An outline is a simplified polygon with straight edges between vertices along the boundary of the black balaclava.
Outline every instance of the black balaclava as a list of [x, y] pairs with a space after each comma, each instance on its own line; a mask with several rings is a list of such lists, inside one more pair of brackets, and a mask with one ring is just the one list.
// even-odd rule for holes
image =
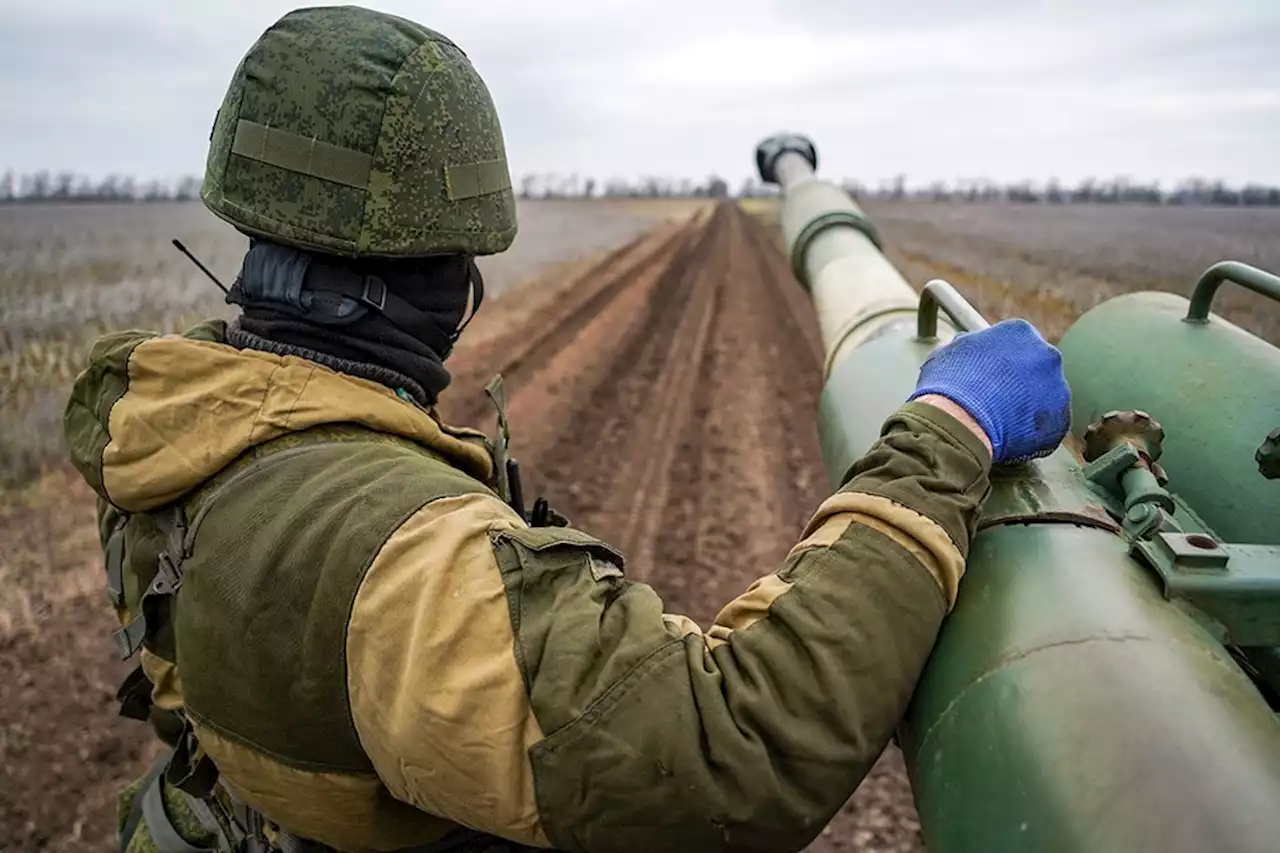
[[228, 342], [234, 346], [302, 357], [348, 374], [370, 379], [405, 393], [424, 406], [432, 406], [451, 378], [443, 364], [463, 326], [469, 300], [473, 314], [482, 299], [482, 282], [472, 257], [455, 255], [412, 259], [348, 259], [300, 250], [255, 238], [226, 300], [242, 307], [243, 315], [228, 329]]

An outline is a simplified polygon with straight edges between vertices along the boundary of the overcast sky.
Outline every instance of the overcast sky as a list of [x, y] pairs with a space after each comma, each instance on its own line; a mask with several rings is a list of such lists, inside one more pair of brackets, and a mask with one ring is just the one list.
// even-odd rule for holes
[[[503, 122], [513, 172], [577, 172], [602, 178], [650, 173], [700, 177], [715, 171], [737, 182], [749, 175], [754, 142], [781, 127], [813, 135], [827, 175], [876, 182], [901, 171], [913, 183], [981, 176], [999, 180], [1127, 176], [1171, 182], [1189, 174], [1280, 183], [1280, 0], [954, 0], [681, 0], [481, 0], [442, 2], [388, 0], [371, 4], [444, 32], [468, 53], [493, 92]], [[0, 170], [48, 168], [166, 178], [201, 171], [209, 126], [234, 66], [260, 32], [296, 4], [277, 0], [109, 0], [0, 0]]]

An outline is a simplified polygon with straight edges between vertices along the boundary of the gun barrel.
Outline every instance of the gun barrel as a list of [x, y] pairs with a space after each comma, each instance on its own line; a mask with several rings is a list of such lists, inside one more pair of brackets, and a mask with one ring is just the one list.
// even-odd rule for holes
[[917, 294], [881, 252], [878, 233], [864, 211], [840, 188], [816, 178], [816, 152], [811, 142], [802, 136], [778, 135], [762, 143], [756, 155], [762, 179], [779, 184], [786, 197], [781, 224], [794, 273], [810, 291], [817, 311], [826, 357], [826, 372], [829, 376], [837, 363], [860, 345], [882, 333], [887, 327], [913, 325], [916, 316]]
[[[1107, 850], [1217, 851], [1251, 853], [1275, 849], [1280, 824], [1280, 719], [1208, 621], [1169, 599], [1154, 570], [1133, 556], [1139, 544], [1121, 534], [1116, 508], [1089, 484], [1077, 459], [1064, 447], [1043, 461], [993, 469], [992, 489], [977, 525], [958, 602], [946, 621], [899, 732], [926, 841], [930, 851], [1074, 853]], [[760, 177], [783, 186], [782, 227], [797, 277], [810, 289], [827, 351], [827, 374], [818, 417], [824, 464], [834, 487], [844, 483], [851, 465], [876, 441], [882, 421], [910, 395], [920, 366], [939, 341], [939, 311], [952, 321], [944, 330], [979, 327], [986, 322], [946, 283], [930, 283], [917, 311], [917, 296], [881, 253], [874, 226], [841, 189], [816, 179], [817, 152], [806, 138], [785, 135], [769, 138], [756, 149]]]

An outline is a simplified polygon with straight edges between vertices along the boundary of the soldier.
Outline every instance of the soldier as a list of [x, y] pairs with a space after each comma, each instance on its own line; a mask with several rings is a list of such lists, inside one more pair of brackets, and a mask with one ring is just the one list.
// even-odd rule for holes
[[461, 50], [442, 35], [400, 18], [351, 7], [289, 13], [257, 40], [237, 70], [213, 128], [202, 200], [252, 239], [230, 299], [243, 309], [235, 323], [207, 322], [178, 337], [124, 332], [100, 340], [67, 405], [66, 428], [76, 467], [97, 493], [110, 592], [122, 623], [116, 643], [141, 664], [120, 690], [124, 714], [149, 720], [172, 749], [121, 796], [120, 847], [129, 851], [557, 849], [579, 851], [796, 850], [813, 838], [847, 799], [889, 741], [956, 593], [991, 462], [1044, 454], [1066, 433], [1067, 392], [1056, 351], [1020, 320], [959, 338], [926, 363], [915, 397], [886, 421], [881, 438], [818, 512], [783, 565], [727, 604], [709, 630], [665, 610], [653, 589], [624, 578], [622, 554], [574, 528], [531, 526], [504, 501], [492, 448], [481, 435], [441, 424], [433, 406], [450, 379], [442, 363], [482, 295], [473, 257], [507, 249], [517, 229], [500, 125], [486, 88]]

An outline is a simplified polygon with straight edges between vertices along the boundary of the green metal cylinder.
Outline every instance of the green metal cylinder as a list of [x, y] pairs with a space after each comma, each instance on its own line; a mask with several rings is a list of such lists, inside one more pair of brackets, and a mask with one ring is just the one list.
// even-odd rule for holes
[[[976, 536], [955, 610], [947, 620], [900, 735], [929, 851], [958, 853], [1125, 851], [1260, 853], [1280, 848], [1280, 724], [1252, 683], [1211, 636], [1165, 599], [1153, 577], [1127, 557], [1125, 541], [1106, 530], [1068, 523], [997, 524]], [[1032, 488], [1075, 489], [1049, 476]], [[996, 482], [998, 493], [1030, 486]]]
[[1259, 472], [1255, 454], [1270, 432], [1280, 426], [1280, 350], [1215, 315], [1206, 322], [1187, 322], [1188, 300], [1174, 294], [1147, 292], [1120, 296], [1091, 309], [1068, 330], [1060, 344], [1073, 397], [1072, 430], [1078, 434], [1109, 410], [1145, 410], [1163, 425], [1165, 434], [1161, 463], [1170, 477], [1171, 486], [1223, 540], [1242, 543], [1280, 545], [1280, 480], [1268, 480]]

